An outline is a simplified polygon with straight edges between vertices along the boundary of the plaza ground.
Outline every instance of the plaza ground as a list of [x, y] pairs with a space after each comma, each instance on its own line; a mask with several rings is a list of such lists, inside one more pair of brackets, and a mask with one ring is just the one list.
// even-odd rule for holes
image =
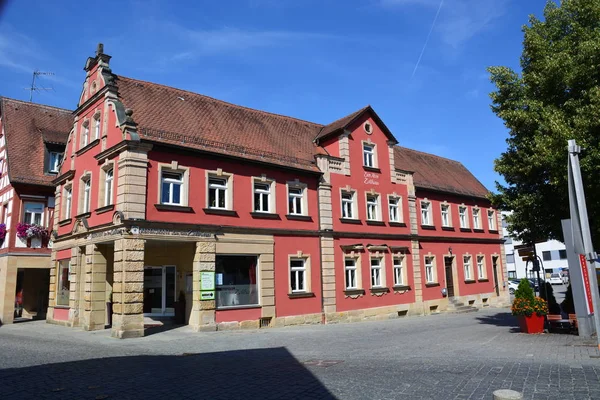
[[43, 321], [20, 323], [0, 327], [0, 399], [137, 399], [141, 398], [188, 399], [272, 398], [305, 399], [491, 399], [494, 389], [508, 388], [523, 392], [526, 399], [600, 399], [600, 357], [593, 342], [580, 340], [577, 336], [556, 334], [528, 335], [518, 333], [515, 321], [507, 309], [485, 309], [475, 313], [408, 317], [386, 321], [331, 325], [320, 325], [246, 331], [195, 333], [185, 327], [150, 334], [144, 338], [121, 340], [111, 338], [108, 331], [87, 332], [47, 324]]

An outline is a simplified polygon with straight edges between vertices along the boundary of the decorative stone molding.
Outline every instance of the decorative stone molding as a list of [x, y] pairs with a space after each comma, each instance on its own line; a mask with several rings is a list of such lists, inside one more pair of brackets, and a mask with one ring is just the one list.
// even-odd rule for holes
[[334, 240], [332, 236], [321, 236], [320, 240], [321, 244], [321, 262], [322, 274], [323, 296], [323, 312], [327, 318], [328, 315], [336, 312], [336, 285], [335, 264], [335, 260], [334, 256], [335, 252], [334, 245]]
[[117, 176], [117, 194], [116, 209], [122, 211], [126, 219], [145, 219], [148, 158], [148, 152], [152, 145], [140, 144], [128, 146], [121, 152], [117, 164], [118, 171]]
[[340, 135], [338, 140], [339, 146], [339, 150], [340, 158], [344, 159], [342, 169], [344, 174], [348, 176], [351, 175], [350, 160], [350, 148], [349, 141], [350, 131], [344, 131], [343, 135]]

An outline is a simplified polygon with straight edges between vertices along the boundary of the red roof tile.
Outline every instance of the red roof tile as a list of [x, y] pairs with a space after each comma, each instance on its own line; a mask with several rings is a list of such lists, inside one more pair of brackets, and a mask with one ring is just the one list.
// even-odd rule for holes
[[394, 155], [395, 167], [402, 170], [414, 172], [413, 178], [415, 186], [417, 187], [462, 195], [485, 198], [489, 192], [477, 179], [474, 175], [459, 162], [430, 154], [398, 146], [396, 146]]
[[44, 165], [45, 147], [44, 142], [64, 145], [73, 126], [73, 116], [71, 111], [53, 107], [4, 98], [0, 98], [0, 111], [7, 149], [7, 157], [9, 178], [12, 183], [17, 182], [48, 186], [53, 186], [51, 182], [56, 176], [46, 174]]

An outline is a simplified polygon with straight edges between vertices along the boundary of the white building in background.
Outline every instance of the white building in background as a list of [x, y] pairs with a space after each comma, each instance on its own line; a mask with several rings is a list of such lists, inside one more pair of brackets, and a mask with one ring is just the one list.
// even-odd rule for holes
[[[518, 248], [523, 246], [522, 242], [512, 238], [507, 230], [506, 216], [511, 212], [502, 211], [502, 227], [505, 240], [505, 248], [508, 277], [510, 279], [518, 279], [528, 277], [534, 277], [535, 273], [531, 272], [532, 267], [531, 263], [527, 264], [518, 254]], [[546, 280], [552, 272], [559, 272], [562, 270], [568, 270], [568, 266], [566, 248], [564, 244], [556, 240], [550, 240], [545, 242], [536, 244], [536, 249], [537, 255], [541, 256]]]

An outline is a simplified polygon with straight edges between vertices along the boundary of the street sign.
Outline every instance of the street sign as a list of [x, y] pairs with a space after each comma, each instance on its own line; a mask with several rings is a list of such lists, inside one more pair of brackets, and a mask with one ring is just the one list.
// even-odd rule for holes
[[524, 257], [533, 257], [534, 255], [533, 249], [529, 247], [525, 248], [518, 249], [518, 252], [519, 256]]

